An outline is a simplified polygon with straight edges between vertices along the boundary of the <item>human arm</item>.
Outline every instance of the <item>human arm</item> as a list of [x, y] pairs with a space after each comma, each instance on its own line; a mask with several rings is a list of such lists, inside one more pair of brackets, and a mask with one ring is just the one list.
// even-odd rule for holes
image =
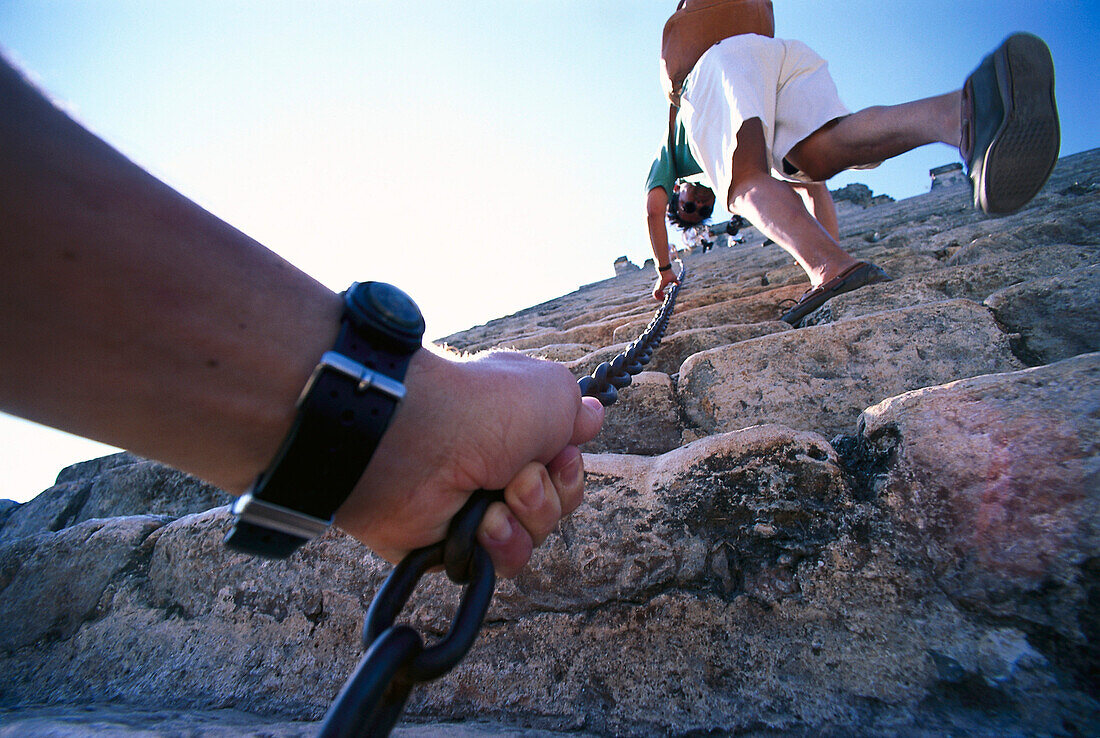
[[[0, 410], [115, 445], [185, 470], [239, 496], [271, 460], [294, 419], [296, 399], [322, 353], [334, 345], [341, 309], [340, 296], [162, 183], [64, 115], [0, 59], [0, 254], [5, 282], [0, 297]], [[335, 517], [339, 526], [388, 559], [442, 538], [450, 519], [474, 489], [505, 489], [505, 502], [487, 511], [478, 535], [504, 576], [515, 574], [561, 517], [579, 504], [584, 484], [578, 445], [596, 435], [603, 412], [597, 401], [581, 400], [574, 378], [560, 365], [502, 353], [465, 361], [423, 348], [414, 355], [405, 381], [407, 392], [363, 477]], [[525, 503], [524, 491], [540, 499]]]
[[655, 187], [648, 191], [646, 201], [646, 216], [648, 233], [658, 275], [653, 290], [653, 297], [658, 300], [664, 299], [664, 291], [667, 286], [678, 281], [675, 271], [671, 266], [671, 254], [665, 221], [669, 201], [667, 191], [662, 187]]

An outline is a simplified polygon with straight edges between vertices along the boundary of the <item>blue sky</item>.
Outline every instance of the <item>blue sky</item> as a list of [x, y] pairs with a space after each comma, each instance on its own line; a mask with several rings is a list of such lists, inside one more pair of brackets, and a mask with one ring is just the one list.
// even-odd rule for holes
[[[676, 2], [639, 0], [383, 1], [362, 2], [7, 0], [0, 2], [0, 47], [80, 120], [165, 181], [330, 286], [340, 290], [353, 280], [382, 279], [400, 285], [421, 303], [434, 339], [610, 277], [614, 259], [624, 254], [640, 265], [650, 255], [642, 217], [643, 181], [668, 119], [658, 80], [657, 52], [662, 24]], [[962, 0], [894, 3], [866, 0], [775, 0], [777, 34], [805, 41], [828, 59], [843, 100], [851, 109], [900, 102], [956, 89], [982, 56], [1013, 30], [1030, 30], [1048, 40], [1056, 60], [1064, 155], [1100, 145], [1094, 42], [1100, 30], [1098, 3], [1064, 0], [981, 2]], [[110, 451], [0, 416], [0, 498], [26, 499], [50, 485], [61, 466]], [[874, 170], [841, 175], [829, 183], [834, 188], [856, 180], [898, 199], [927, 191], [929, 168], [957, 160], [956, 151], [937, 144], [905, 155]]]

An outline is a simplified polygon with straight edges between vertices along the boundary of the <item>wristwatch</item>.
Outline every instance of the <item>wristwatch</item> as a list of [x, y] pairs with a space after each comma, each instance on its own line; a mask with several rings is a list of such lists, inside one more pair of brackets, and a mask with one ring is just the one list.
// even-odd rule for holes
[[344, 306], [339, 333], [333, 349], [323, 354], [298, 399], [295, 421], [271, 464], [232, 508], [236, 521], [224, 544], [237, 551], [272, 558], [285, 558], [309, 540], [323, 534], [332, 523], [334, 515], [360, 479], [405, 392], [404, 379], [411, 357], [421, 346], [425, 325], [421, 312], [413, 300], [398, 288], [382, 282], [353, 283], [343, 294]]

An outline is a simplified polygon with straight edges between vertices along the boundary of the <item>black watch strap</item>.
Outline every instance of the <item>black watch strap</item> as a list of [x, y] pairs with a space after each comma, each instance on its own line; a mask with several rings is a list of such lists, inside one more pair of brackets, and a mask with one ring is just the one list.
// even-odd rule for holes
[[332, 350], [323, 355], [299, 398], [297, 416], [291, 429], [270, 466], [260, 476], [248, 494], [238, 499], [232, 509], [238, 520], [224, 542], [232, 549], [271, 558], [283, 558], [328, 528], [335, 513], [359, 481], [405, 392], [403, 382], [411, 358], [420, 345], [424, 321], [412, 300], [392, 286], [379, 283], [354, 284], [345, 295], [345, 308], [338, 337]]

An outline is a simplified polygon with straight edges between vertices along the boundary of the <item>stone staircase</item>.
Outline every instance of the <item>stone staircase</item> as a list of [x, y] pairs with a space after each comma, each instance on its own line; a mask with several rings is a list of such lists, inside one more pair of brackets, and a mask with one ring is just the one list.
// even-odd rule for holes
[[[483, 635], [462, 665], [445, 679], [414, 691], [400, 735], [487, 736], [880, 736], [1073, 736], [1100, 733], [1100, 230], [1100, 150], [1063, 158], [1043, 194], [1016, 216], [989, 220], [971, 209], [967, 187], [940, 187], [918, 198], [843, 209], [842, 246], [885, 269], [894, 279], [833, 299], [794, 330], [776, 318], [806, 287], [802, 271], [751, 231], [746, 244], [686, 257], [689, 274], [665, 338], [654, 360], [609, 410], [603, 432], [586, 447], [587, 502], [559, 527], [523, 576], [500, 583]], [[0, 666], [9, 677], [0, 690], [0, 732], [44, 725], [86, 736], [102, 723], [127, 736], [150, 725], [197, 735], [307, 735], [354, 664], [363, 609], [388, 569], [339, 534], [328, 535], [288, 562], [258, 562], [224, 551], [219, 542], [229, 522], [217, 491], [146, 461], [124, 455], [65, 471], [58, 485], [26, 505], [0, 508]], [[621, 275], [445, 339], [456, 350], [510, 348], [565, 363], [580, 377], [624, 348], [653, 315], [652, 270]], [[433, 582], [409, 617], [422, 632], [443, 634], [455, 601], [449, 584]], [[156, 507], [162, 498], [184, 499], [186, 509]]]

